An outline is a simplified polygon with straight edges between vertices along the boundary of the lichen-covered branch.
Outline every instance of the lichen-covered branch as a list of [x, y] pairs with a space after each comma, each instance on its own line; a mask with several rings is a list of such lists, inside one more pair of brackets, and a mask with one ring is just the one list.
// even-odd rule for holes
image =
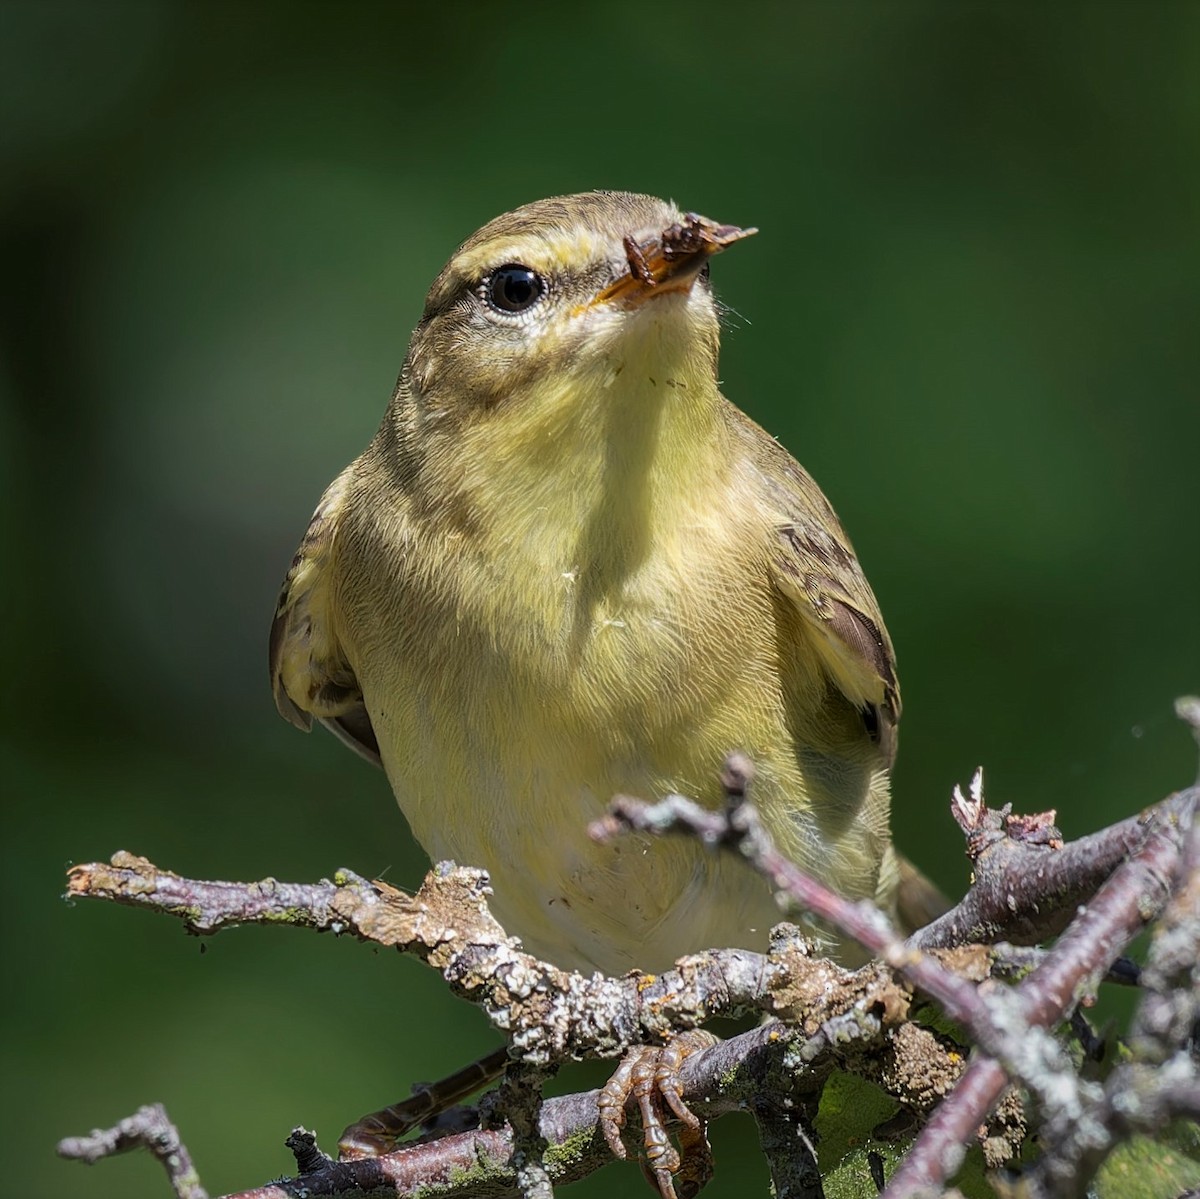
[[486, 903], [489, 886], [485, 872], [444, 863], [433, 869], [412, 897], [383, 882], [370, 882], [346, 870], [316, 884], [206, 882], [184, 878], [135, 855], [119, 851], [109, 862], [75, 866], [68, 875], [68, 895], [73, 898], [96, 898], [159, 911], [182, 919], [191, 932], [206, 934], [245, 923], [292, 925], [344, 935], [416, 955], [441, 972], [455, 993], [482, 1007], [497, 1026], [509, 1034], [513, 1058], [544, 1067], [574, 1059], [618, 1056], [631, 1046], [662, 1038], [676, 1030], [697, 1027], [714, 1017], [764, 1009], [769, 994], [764, 974], [769, 965], [765, 955], [739, 950], [719, 950], [684, 958], [674, 971], [616, 979], [565, 972], [522, 951], [491, 915]]
[[[1200, 1113], [1200, 1072], [1191, 1043], [1200, 1015], [1200, 836], [1194, 816], [1200, 790], [1181, 791], [1138, 817], [1065, 845], [1049, 813], [1025, 818], [985, 806], [981, 779], [952, 805], [973, 862], [974, 885], [950, 913], [905, 941], [872, 904], [844, 900], [777, 852], [750, 802], [750, 764], [734, 757], [725, 772], [727, 807], [715, 813], [678, 796], [651, 805], [621, 799], [593, 833], [611, 838], [627, 827], [697, 837], [717, 852], [738, 851], [798, 906], [866, 946], [877, 960], [855, 972], [822, 958], [790, 925], [777, 928], [768, 954], [718, 949], [683, 959], [669, 972], [616, 979], [567, 973], [524, 952], [488, 911], [486, 874], [443, 863], [412, 896], [345, 871], [315, 884], [213, 882], [186, 879], [128, 853], [71, 870], [70, 896], [96, 898], [171, 914], [200, 936], [245, 923], [282, 924], [345, 935], [414, 954], [441, 972], [454, 993], [481, 1007], [507, 1038], [509, 1067], [504, 1084], [482, 1108], [482, 1125], [419, 1139], [380, 1156], [333, 1162], [299, 1129], [291, 1139], [299, 1177], [241, 1193], [240, 1199], [309, 1195], [520, 1195], [546, 1199], [554, 1186], [588, 1175], [611, 1158], [597, 1125], [597, 1092], [541, 1101], [545, 1073], [568, 1059], [615, 1056], [724, 1016], [757, 1012], [775, 1021], [686, 1057], [678, 1074], [681, 1099], [706, 1121], [738, 1108], [754, 1114], [778, 1194], [799, 1197], [821, 1193], [810, 1122], [827, 1079], [839, 1067], [880, 1087], [924, 1127], [887, 1189], [888, 1197], [942, 1192], [969, 1143], [983, 1143], [988, 1162], [1006, 1160], [1018, 1148], [1027, 1118], [1013, 1084], [1030, 1094], [1045, 1148], [1027, 1176], [1031, 1197], [1057, 1199], [1093, 1173], [1113, 1144], [1176, 1114]], [[1137, 968], [1119, 958], [1134, 934], [1157, 920], [1128, 1055], [1102, 1084], [1084, 1079], [1053, 1031], [1106, 975], [1136, 983]], [[88, 1161], [144, 1143], [164, 1161], [178, 1196], [203, 1199], [185, 1150], [161, 1109], [146, 1109], [112, 1129], [61, 1145], [60, 1152]], [[965, 1031], [977, 1049], [967, 1065], [966, 1048], [919, 1019], [919, 1006], [933, 1000]], [[1026, 948], [1067, 928], [1049, 948]]]

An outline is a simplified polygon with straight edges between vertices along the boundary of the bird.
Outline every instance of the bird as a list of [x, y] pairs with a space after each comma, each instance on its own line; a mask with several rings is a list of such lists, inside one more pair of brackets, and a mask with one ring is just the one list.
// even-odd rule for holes
[[[768, 884], [741, 861], [682, 838], [597, 844], [586, 832], [614, 795], [687, 795], [713, 807], [721, 803], [720, 766], [732, 749], [754, 762], [754, 802], [780, 849], [842, 894], [895, 911], [901, 870], [889, 830], [890, 782], [901, 706], [894, 651], [876, 600], [849, 539], [825, 494], [785, 448], [723, 395], [717, 380], [721, 314], [709, 277], [712, 258], [758, 231], [715, 222], [650, 195], [597, 191], [537, 200], [491, 220], [459, 246], [433, 282], [385, 415], [369, 445], [324, 491], [283, 584], [270, 635], [270, 673], [279, 713], [304, 730], [319, 722], [384, 771], [416, 839], [432, 857], [488, 870], [493, 914], [530, 952], [560, 968], [614, 974], [665, 969], [683, 955], [722, 945], [762, 950], [779, 914]], [[792, 397], [794, 348], [782, 348], [779, 387]]]

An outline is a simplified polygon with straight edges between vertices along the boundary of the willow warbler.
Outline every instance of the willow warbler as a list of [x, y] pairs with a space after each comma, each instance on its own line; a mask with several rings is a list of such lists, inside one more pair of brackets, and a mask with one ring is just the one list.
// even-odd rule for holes
[[722, 396], [717, 383], [719, 319], [708, 277], [711, 256], [753, 231], [720, 225], [647, 195], [599, 192], [539, 200], [489, 222], [458, 249], [433, 283], [391, 401], [373, 441], [324, 493], [283, 585], [269, 647], [278, 710], [301, 729], [315, 718], [384, 769], [414, 834], [432, 857], [485, 867], [492, 877], [494, 914], [536, 954], [569, 969], [661, 969], [685, 953], [716, 946], [762, 947], [778, 913], [766, 883], [742, 863], [681, 839], [593, 844], [586, 829], [617, 792], [651, 799], [675, 792], [719, 803], [718, 771], [730, 749], [746, 750], [756, 766], [755, 800], [780, 847], [843, 894], [893, 904], [899, 871], [889, 837], [889, 778], [900, 706], [893, 651], [874, 596], [832, 507], [810, 476], [778, 443]]

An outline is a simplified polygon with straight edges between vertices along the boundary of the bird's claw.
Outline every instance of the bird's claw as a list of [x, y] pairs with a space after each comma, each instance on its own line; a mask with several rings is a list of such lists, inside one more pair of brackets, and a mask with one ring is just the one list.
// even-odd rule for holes
[[[687, 1057], [718, 1042], [714, 1035], [698, 1030], [692, 1030], [673, 1038], [663, 1047], [643, 1046], [629, 1053], [601, 1091], [598, 1103], [600, 1129], [613, 1155], [623, 1160], [627, 1155], [620, 1133], [626, 1122], [626, 1106], [631, 1099], [637, 1102], [643, 1130], [643, 1169], [664, 1199], [690, 1199], [707, 1183], [712, 1173], [712, 1159], [704, 1122], [690, 1110], [680, 1094], [679, 1068]], [[664, 1123], [663, 1105], [684, 1126], [679, 1135], [679, 1150], [672, 1142]]]

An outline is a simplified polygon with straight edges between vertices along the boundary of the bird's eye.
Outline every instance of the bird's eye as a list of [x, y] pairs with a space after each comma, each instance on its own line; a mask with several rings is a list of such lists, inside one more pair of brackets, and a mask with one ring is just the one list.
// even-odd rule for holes
[[530, 268], [519, 264], [505, 264], [495, 270], [484, 283], [484, 294], [492, 307], [503, 313], [521, 313], [532, 307], [545, 292], [545, 283], [541, 276]]

